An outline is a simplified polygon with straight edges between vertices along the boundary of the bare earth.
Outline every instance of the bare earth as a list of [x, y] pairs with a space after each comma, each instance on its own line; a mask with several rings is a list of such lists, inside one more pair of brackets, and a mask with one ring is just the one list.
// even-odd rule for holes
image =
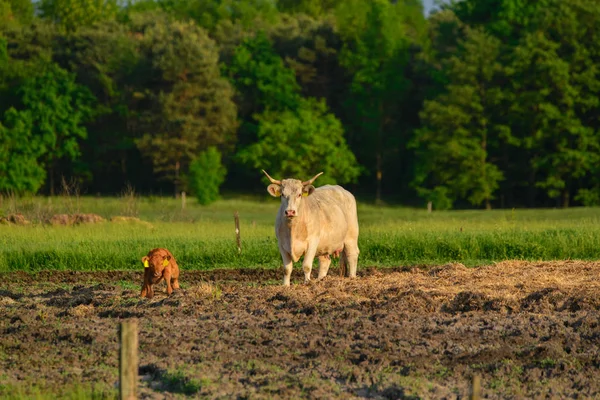
[[152, 300], [138, 298], [143, 272], [43, 273], [32, 275], [24, 273], [2, 274], [0, 288], [0, 396], [6, 388], [40, 386], [55, 390], [74, 383], [93, 383], [114, 391], [118, 376], [117, 322], [136, 317], [140, 326], [140, 398], [174, 398], [188, 395], [204, 398], [308, 398], [329, 399], [466, 398], [473, 374], [481, 375], [482, 395], [488, 398], [600, 398], [600, 262], [506, 262], [470, 270], [458, 263], [427, 269], [359, 269], [359, 279], [338, 278], [335, 268], [324, 281], [300, 285], [302, 271], [294, 269], [292, 288], [279, 287], [280, 270], [253, 270], [181, 271], [184, 288], [167, 299], [163, 284]]

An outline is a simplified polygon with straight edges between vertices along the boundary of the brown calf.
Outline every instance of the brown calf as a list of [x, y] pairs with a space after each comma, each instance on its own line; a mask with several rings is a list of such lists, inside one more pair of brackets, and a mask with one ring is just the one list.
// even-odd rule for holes
[[[167, 287], [167, 294], [171, 295], [174, 289], [179, 289], [179, 284], [178, 280], [179, 276], [179, 269], [175, 259], [169, 250], [162, 248], [155, 248], [149, 252], [147, 256], [143, 256], [141, 260], [145, 268], [144, 280], [141, 292], [141, 297], [152, 298], [154, 293], [152, 286], [158, 283], [163, 279], [166, 281]], [[171, 287], [171, 279], [174, 281]]]

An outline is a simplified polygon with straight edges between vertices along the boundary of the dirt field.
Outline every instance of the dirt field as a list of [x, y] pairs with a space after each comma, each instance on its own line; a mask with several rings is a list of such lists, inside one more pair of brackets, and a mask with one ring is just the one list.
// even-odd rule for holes
[[294, 271], [292, 288], [278, 287], [281, 271], [265, 270], [182, 272], [183, 289], [167, 299], [162, 285], [152, 300], [138, 298], [143, 272], [3, 274], [0, 285], [0, 389], [40, 385], [55, 389], [75, 383], [95, 383], [114, 391], [118, 372], [117, 323], [124, 318], [137, 318], [140, 325], [140, 398], [173, 398], [188, 395], [205, 398], [371, 398], [386, 399], [409, 398], [466, 398], [473, 373], [482, 377], [482, 396], [489, 398], [600, 398], [600, 263], [564, 262], [542, 263], [506, 262], [470, 270], [458, 263], [429, 269], [363, 269], [358, 280], [340, 279], [333, 268], [325, 281], [302, 285], [300, 268]]

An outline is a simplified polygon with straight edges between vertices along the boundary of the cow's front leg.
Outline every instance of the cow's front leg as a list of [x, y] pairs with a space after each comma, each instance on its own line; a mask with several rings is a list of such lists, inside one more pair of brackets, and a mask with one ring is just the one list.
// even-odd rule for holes
[[291, 256], [285, 251], [282, 250], [280, 251], [283, 262], [283, 268], [284, 272], [283, 283], [284, 286], [290, 286], [290, 280], [293, 267], [293, 262]]
[[316, 246], [312, 247], [313, 246], [309, 246], [304, 256], [303, 264], [302, 265], [305, 276], [305, 283], [309, 282], [311, 278], [311, 275], [312, 267], [316, 252]]
[[327, 274], [331, 263], [331, 259], [329, 255], [323, 255], [325, 256], [320, 256], [318, 257], [319, 261], [319, 270], [318, 279], [323, 279]]
[[142, 286], [141, 295], [142, 298], [146, 296], [148, 292], [148, 286], [149, 286], [145, 281]]
[[167, 288], [167, 293], [169, 297], [172, 294], [173, 290], [171, 284], [171, 275], [170, 270], [168, 273], [166, 270], [163, 276], [166, 282]]

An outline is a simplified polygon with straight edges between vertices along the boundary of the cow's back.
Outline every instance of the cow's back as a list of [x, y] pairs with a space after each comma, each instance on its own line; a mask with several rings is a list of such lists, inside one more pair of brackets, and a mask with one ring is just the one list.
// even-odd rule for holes
[[356, 216], [356, 202], [353, 195], [342, 187], [338, 185], [325, 185], [315, 189], [315, 190], [311, 197], [318, 202], [321, 208], [325, 210], [328, 208], [332, 209], [335, 208], [339, 208], [348, 220]]
[[343, 243], [349, 237], [358, 238], [358, 223], [355, 197], [348, 191], [338, 185], [325, 185], [315, 189], [314, 193], [309, 197], [312, 201], [313, 205], [318, 207], [320, 216], [320, 232], [321, 242], [319, 247], [336, 247], [335, 250], [339, 247], [339, 242]]

